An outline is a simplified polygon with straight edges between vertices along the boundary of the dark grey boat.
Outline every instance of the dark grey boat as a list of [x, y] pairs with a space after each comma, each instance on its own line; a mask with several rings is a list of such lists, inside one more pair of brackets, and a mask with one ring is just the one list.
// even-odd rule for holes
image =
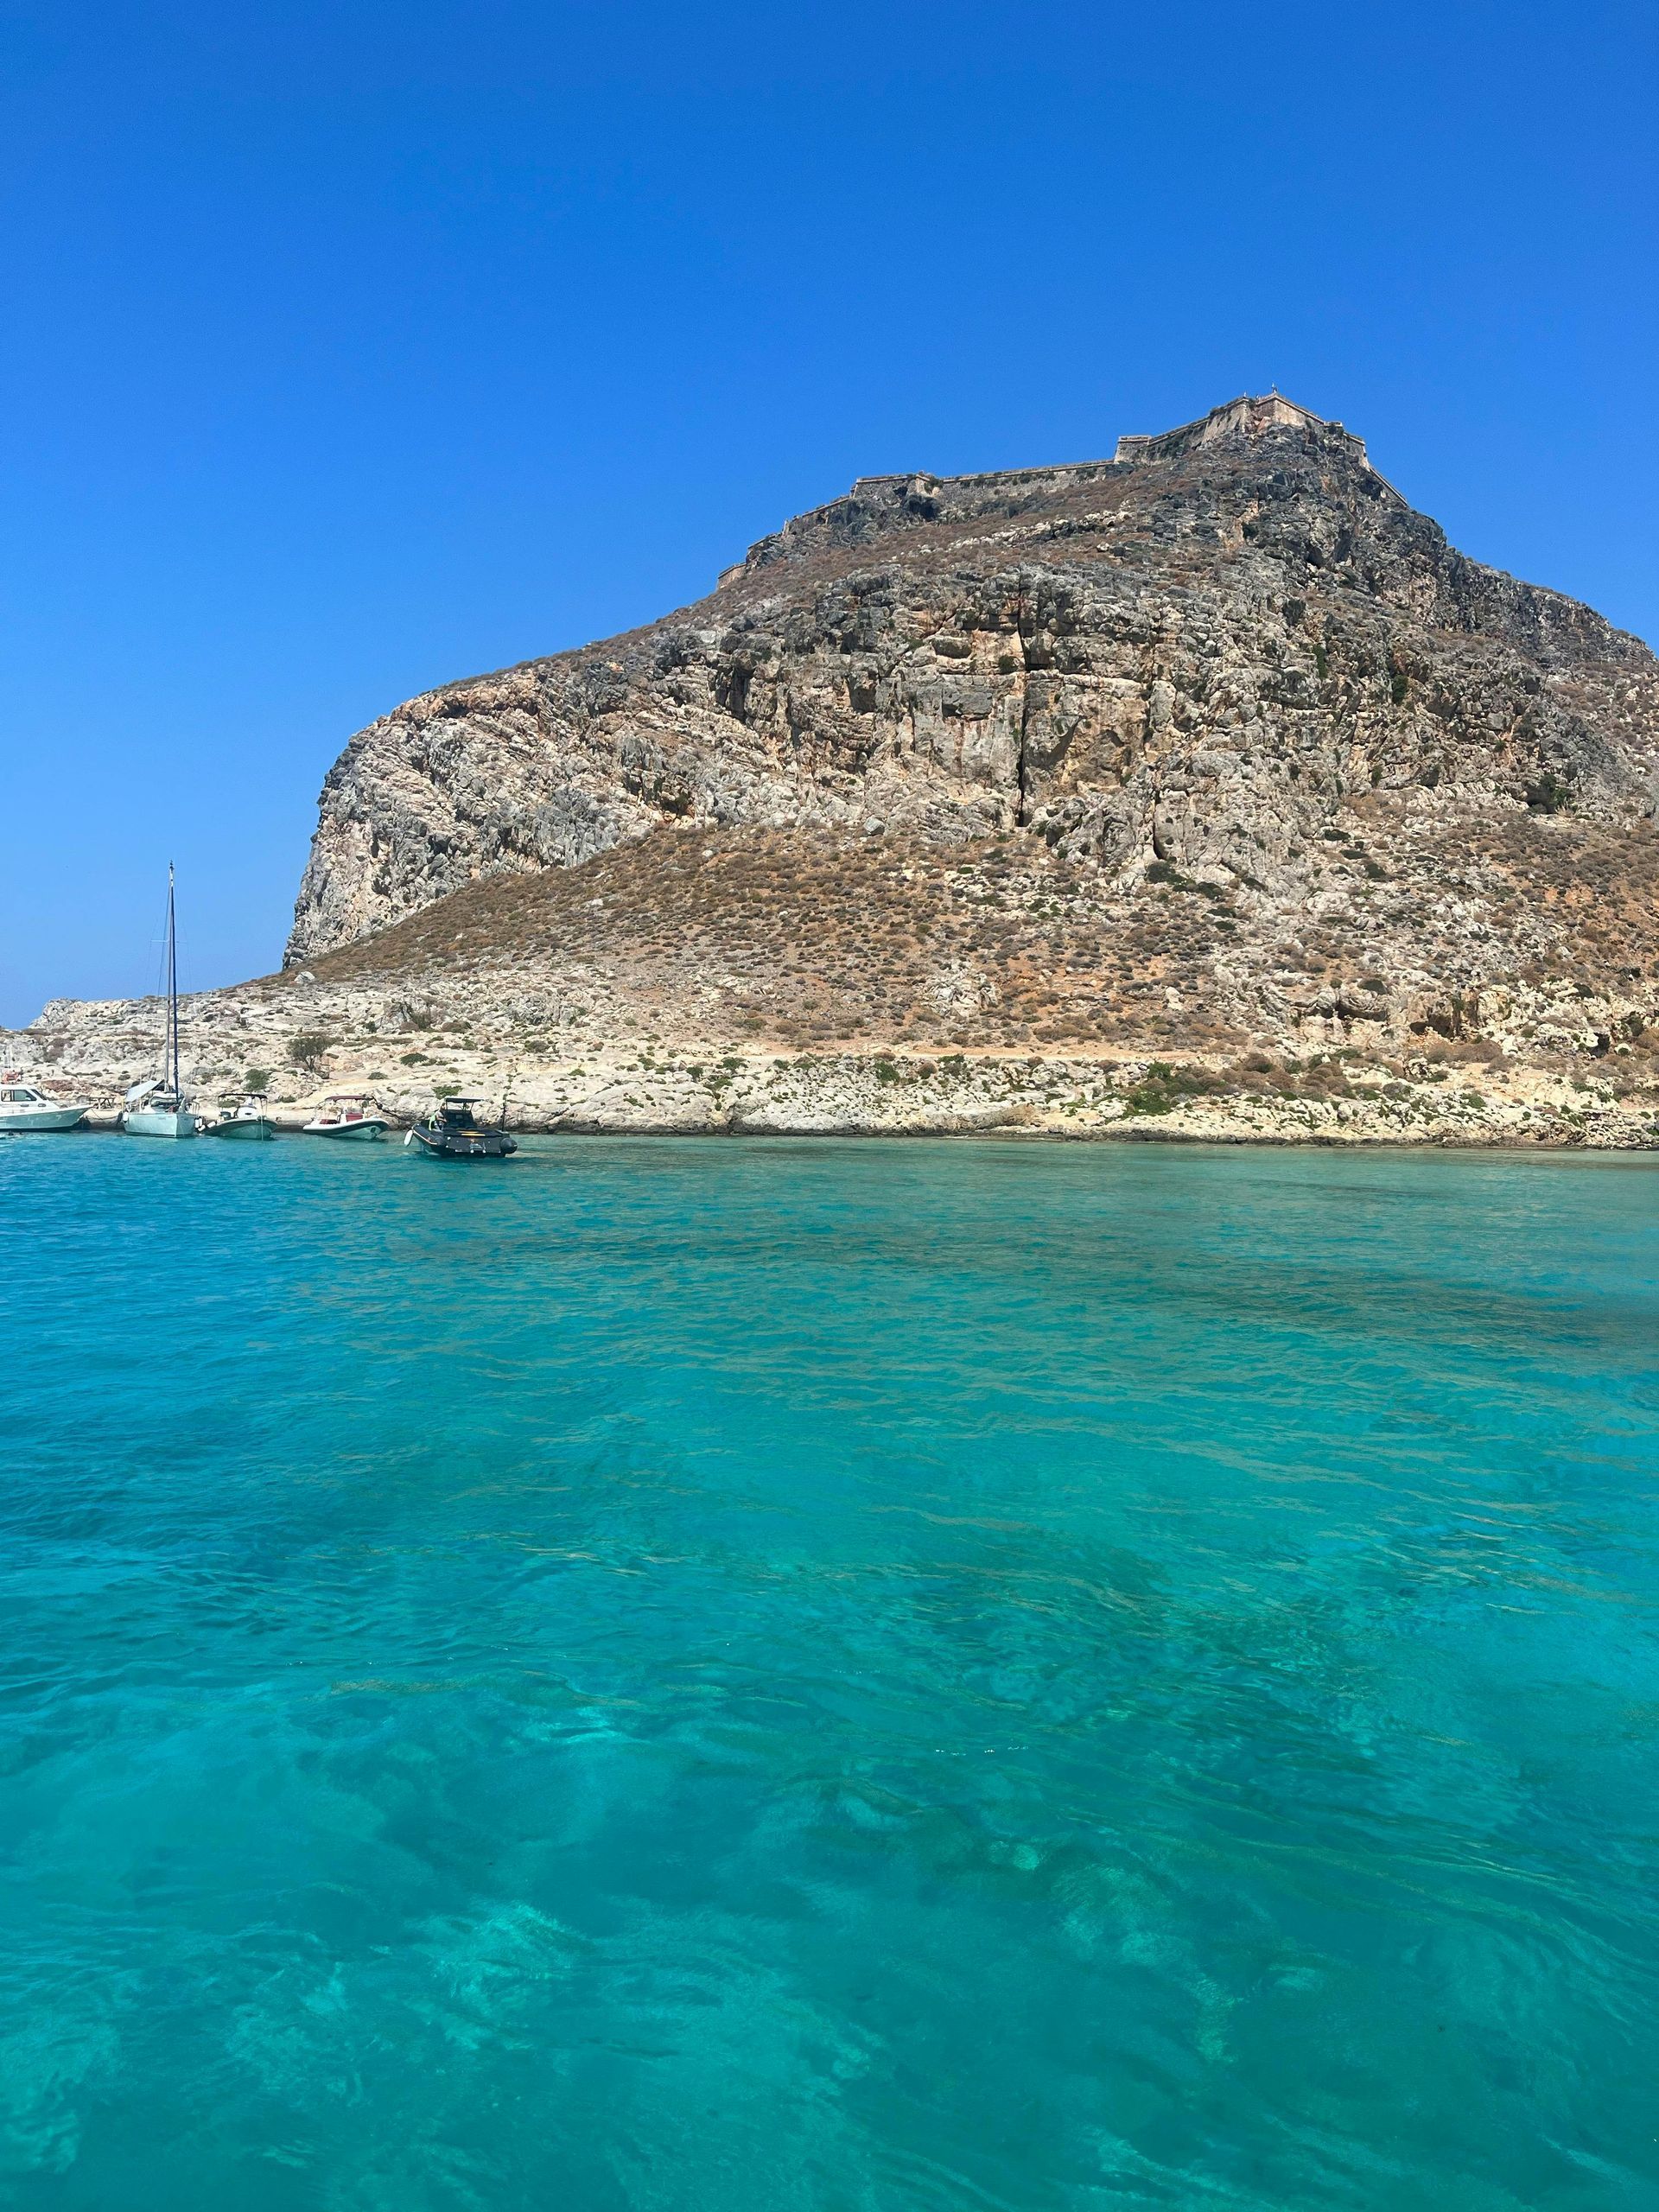
[[456, 1159], [505, 1158], [518, 1150], [516, 1141], [505, 1131], [505, 1120], [498, 1126], [480, 1125], [473, 1110], [482, 1101], [475, 1096], [445, 1097], [428, 1119], [411, 1127], [404, 1143], [416, 1142], [432, 1157]]

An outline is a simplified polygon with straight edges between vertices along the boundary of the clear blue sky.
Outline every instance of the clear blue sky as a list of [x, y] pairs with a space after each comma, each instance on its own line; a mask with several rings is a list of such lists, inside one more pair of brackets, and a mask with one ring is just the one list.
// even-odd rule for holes
[[1105, 454], [1122, 429], [1157, 429], [1269, 383], [1365, 434], [1379, 467], [1467, 550], [1659, 637], [1656, 175], [1659, 10], [1644, 4], [1347, 5], [882, 4], [521, 4], [519, 0], [0, 1], [0, 786], [4, 800], [0, 1020], [29, 1020], [46, 997], [149, 988], [166, 859], [179, 861], [186, 981], [226, 982], [277, 963], [323, 772], [353, 729], [423, 687], [629, 626], [701, 594], [751, 540], [865, 474], [919, 467], [946, 473]]

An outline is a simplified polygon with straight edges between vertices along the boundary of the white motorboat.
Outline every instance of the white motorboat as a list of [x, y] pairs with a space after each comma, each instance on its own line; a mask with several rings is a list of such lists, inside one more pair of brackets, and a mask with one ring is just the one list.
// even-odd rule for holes
[[303, 1125], [303, 1133], [331, 1138], [360, 1141], [380, 1141], [390, 1124], [376, 1109], [372, 1095], [360, 1093], [329, 1094], [324, 1100], [322, 1112]]
[[203, 1133], [217, 1137], [245, 1141], [269, 1141], [276, 1136], [276, 1122], [264, 1109], [265, 1094], [257, 1093], [245, 1096], [233, 1112], [207, 1125]]
[[67, 1104], [53, 1098], [12, 1071], [0, 1077], [0, 1133], [29, 1133], [67, 1130], [76, 1128], [84, 1119], [88, 1109], [85, 1104]]
[[162, 1075], [129, 1089], [119, 1123], [124, 1134], [174, 1139], [195, 1137], [202, 1125], [181, 1088], [174, 869], [169, 862], [165, 954], [168, 1008]]

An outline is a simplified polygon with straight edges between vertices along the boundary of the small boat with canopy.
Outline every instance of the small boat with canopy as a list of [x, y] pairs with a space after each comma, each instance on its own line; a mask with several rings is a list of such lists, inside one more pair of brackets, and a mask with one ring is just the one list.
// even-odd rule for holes
[[473, 1109], [484, 1103], [476, 1095], [444, 1097], [428, 1117], [410, 1128], [404, 1144], [416, 1143], [429, 1156], [446, 1159], [502, 1159], [517, 1151], [517, 1141], [506, 1132], [505, 1100], [500, 1122], [494, 1125], [480, 1123]]
[[321, 1112], [302, 1126], [305, 1134], [346, 1141], [379, 1141], [390, 1124], [377, 1110], [372, 1095], [365, 1093], [330, 1093], [324, 1100]]
[[245, 1097], [233, 1111], [207, 1126], [205, 1133], [223, 1139], [246, 1141], [270, 1141], [276, 1136], [276, 1122], [266, 1110], [266, 1096], [263, 1093], [252, 1093]]

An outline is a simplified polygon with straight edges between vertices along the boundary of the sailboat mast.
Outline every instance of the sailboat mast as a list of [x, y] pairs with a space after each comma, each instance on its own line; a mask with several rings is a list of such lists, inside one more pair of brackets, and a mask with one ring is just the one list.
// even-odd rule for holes
[[177, 1001], [175, 918], [174, 864], [169, 861], [168, 924], [168, 1046], [171, 1065], [171, 1088], [176, 1099], [179, 1093], [180, 1077]]

